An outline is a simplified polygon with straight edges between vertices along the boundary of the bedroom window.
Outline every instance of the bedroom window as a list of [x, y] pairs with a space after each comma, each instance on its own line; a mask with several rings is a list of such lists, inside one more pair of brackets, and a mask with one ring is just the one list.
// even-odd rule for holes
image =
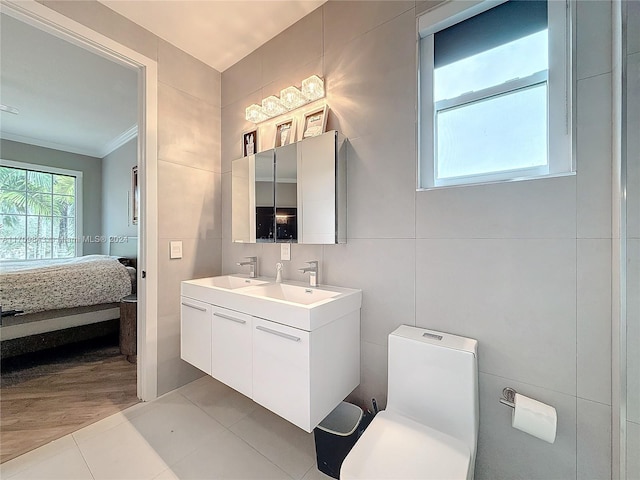
[[31, 165], [15, 162], [3, 161], [0, 171], [0, 260], [26, 260], [68, 258], [77, 255], [79, 225], [78, 225], [81, 182], [82, 173], [80, 172]]
[[540, 177], [572, 172], [571, 135], [568, 41], [568, 4], [561, 1], [529, 0], [487, 0], [483, 1], [452, 1], [429, 12], [419, 19], [420, 41], [420, 187], [426, 188]]

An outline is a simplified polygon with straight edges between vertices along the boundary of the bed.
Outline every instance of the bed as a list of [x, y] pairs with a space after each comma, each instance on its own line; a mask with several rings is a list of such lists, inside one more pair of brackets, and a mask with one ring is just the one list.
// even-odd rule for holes
[[115, 333], [119, 331], [120, 303], [121, 299], [135, 292], [135, 255], [137, 239], [130, 236], [133, 246], [109, 248], [112, 255], [90, 255], [63, 260], [20, 262], [2, 265], [0, 272], [0, 305], [4, 313], [15, 311], [15, 315], [3, 316], [0, 326], [1, 358], [6, 358]]

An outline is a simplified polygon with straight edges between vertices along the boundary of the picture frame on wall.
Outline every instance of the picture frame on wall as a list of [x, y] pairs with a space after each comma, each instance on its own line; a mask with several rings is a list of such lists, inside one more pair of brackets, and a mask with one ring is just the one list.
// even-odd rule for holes
[[131, 194], [132, 198], [131, 207], [131, 225], [138, 225], [139, 211], [139, 195], [138, 172], [138, 166], [134, 166], [132, 169]]
[[295, 118], [290, 118], [276, 124], [274, 143], [274, 147], [278, 147], [288, 145], [295, 142], [296, 132], [296, 123]]
[[328, 105], [323, 105], [304, 114], [303, 134], [303, 138], [313, 137], [325, 133], [328, 113]]
[[242, 155], [243, 157], [257, 153], [258, 149], [258, 132], [257, 128], [255, 129], [243, 132], [242, 139]]

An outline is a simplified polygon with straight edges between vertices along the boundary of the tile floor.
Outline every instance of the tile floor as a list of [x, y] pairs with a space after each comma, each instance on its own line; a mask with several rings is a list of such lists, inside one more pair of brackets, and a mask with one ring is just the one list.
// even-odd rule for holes
[[138, 404], [12, 460], [0, 465], [0, 478], [5, 479], [64, 480], [105, 479], [147, 480], [228, 479], [297, 479], [310, 480], [331, 479], [316, 469], [313, 434], [308, 434], [238, 393], [209, 377], [203, 377], [152, 402]]

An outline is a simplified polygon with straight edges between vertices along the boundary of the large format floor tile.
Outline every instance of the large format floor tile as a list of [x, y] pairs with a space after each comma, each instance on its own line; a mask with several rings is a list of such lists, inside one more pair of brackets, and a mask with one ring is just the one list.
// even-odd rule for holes
[[35, 479], [39, 480], [76, 479], [99, 480], [103, 479], [142, 480], [235, 479], [241, 480], [290, 479], [320, 480], [331, 478], [316, 469], [313, 435], [305, 432], [210, 377], [204, 377], [149, 403], [139, 404], [1, 465], [0, 473], [3, 479]]

